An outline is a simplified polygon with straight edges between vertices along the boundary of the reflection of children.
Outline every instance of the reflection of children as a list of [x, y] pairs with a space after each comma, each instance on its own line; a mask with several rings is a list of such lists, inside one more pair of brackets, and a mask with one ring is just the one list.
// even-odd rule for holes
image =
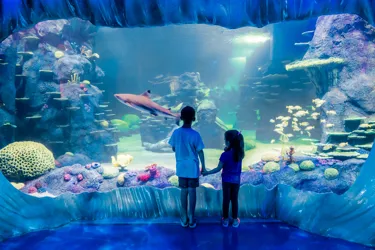
[[233, 221], [232, 226], [234, 227], [238, 227], [240, 223], [240, 219], [238, 217], [238, 196], [240, 185], [241, 170], [242, 166], [242, 161], [244, 157], [244, 139], [242, 135], [239, 131], [235, 130], [230, 130], [225, 133], [225, 142], [226, 146], [225, 150], [222, 154], [217, 168], [209, 171], [202, 171], [203, 176], [219, 172], [222, 168], [222, 179], [223, 201], [223, 212], [222, 225], [227, 228], [229, 224], [229, 203], [233, 204], [232, 205], [232, 217]]
[[[179, 186], [181, 189], [181, 205], [182, 209], [181, 214], [181, 225], [184, 227], [196, 228], [196, 221], [194, 217], [196, 202], [196, 189], [199, 185], [199, 177], [200, 173], [199, 168], [199, 158], [202, 165], [202, 171], [205, 171], [205, 163], [203, 150], [204, 146], [200, 134], [191, 128], [192, 122], [195, 121], [195, 111], [191, 106], [186, 106], [181, 111], [181, 119], [184, 123], [182, 127], [175, 130], [170, 138], [169, 143], [175, 153], [176, 161], [176, 173], [179, 178]], [[188, 197], [189, 199], [189, 213], [188, 210]]]

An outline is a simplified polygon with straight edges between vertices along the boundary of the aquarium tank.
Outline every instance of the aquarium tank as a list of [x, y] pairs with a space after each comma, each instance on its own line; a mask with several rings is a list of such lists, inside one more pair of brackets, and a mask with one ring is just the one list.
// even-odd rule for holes
[[[175, 156], [168, 142], [174, 130], [182, 124], [177, 121], [182, 107], [191, 106], [196, 110], [196, 120], [192, 127], [202, 135], [207, 169], [216, 168], [224, 148], [224, 132], [236, 128], [244, 137], [245, 157], [242, 163], [239, 216], [244, 219], [280, 221], [314, 234], [340, 239], [368, 246], [375, 246], [375, 175], [373, 145], [375, 137], [375, 41], [374, 12], [371, 1], [275, 1], [265, 0], [213, 1], [66, 1], [11, 1], [1, 0], [0, 33], [0, 200], [0, 241], [35, 231], [58, 228], [72, 221], [154, 219], [179, 218], [180, 198]], [[221, 173], [199, 177], [200, 186], [197, 191], [197, 216], [201, 218], [220, 218], [222, 195]]]

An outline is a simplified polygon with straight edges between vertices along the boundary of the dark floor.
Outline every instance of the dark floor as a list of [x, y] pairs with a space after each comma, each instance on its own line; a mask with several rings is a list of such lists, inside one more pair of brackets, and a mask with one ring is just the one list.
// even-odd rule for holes
[[370, 249], [363, 246], [335, 239], [327, 238], [307, 233], [296, 228], [280, 223], [261, 223], [242, 223], [239, 228], [222, 228], [220, 225], [211, 223], [200, 224], [196, 229], [185, 229], [176, 224], [139, 224], [135, 225], [117, 224], [80, 224], [76, 223], [54, 230], [41, 231], [27, 234], [21, 237], [13, 238], [4, 242], [0, 243], [0, 249], [6, 250], [10, 249], [31, 250], [35, 249], [40, 250], [66, 250], [79, 250], [88, 249], [92, 250], [97, 249], [104, 250], [119, 249], [123, 250], [130, 249], [161, 249], [165, 250], [170, 249], [207, 249], [212, 250], [229, 249], [233, 250], [246, 249], [279, 249], [277, 250], [289, 249], [294, 250], [299, 249], [303, 250], [308, 249], [317, 250], [332, 249], [343, 250]]

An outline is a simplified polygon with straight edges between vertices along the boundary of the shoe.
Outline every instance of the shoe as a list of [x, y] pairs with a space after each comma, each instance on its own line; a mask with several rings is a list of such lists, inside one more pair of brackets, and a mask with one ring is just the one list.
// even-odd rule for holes
[[189, 223], [189, 228], [193, 228], [192, 229], [196, 227], [197, 223], [196, 225], [196, 219], [193, 219], [193, 221]]
[[228, 218], [226, 219], [222, 218], [222, 226], [224, 227], [228, 227], [229, 223], [229, 219]]
[[184, 222], [181, 218], [180, 221], [180, 223], [183, 228], [185, 228], [189, 226], [188, 219], [185, 221]]
[[235, 218], [232, 224], [232, 227], [236, 228], [239, 227], [240, 223], [240, 219], [238, 217], [236, 220]]

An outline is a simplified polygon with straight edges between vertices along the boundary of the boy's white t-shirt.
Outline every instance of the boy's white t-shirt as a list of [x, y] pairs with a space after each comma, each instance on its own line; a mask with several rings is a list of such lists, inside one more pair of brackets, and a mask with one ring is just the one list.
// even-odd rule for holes
[[178, 177], [191, 178], [198, 178], [200, 174], [199, 171], [199, 165], [198, 152], [205, 148], [201, 137], [199, 133], [191, 128], [186, 128], [182, 127], [175, 130], [172, 135], [169, 141], [170, 145], [175, 148], [176, 168], [176, 174]]

